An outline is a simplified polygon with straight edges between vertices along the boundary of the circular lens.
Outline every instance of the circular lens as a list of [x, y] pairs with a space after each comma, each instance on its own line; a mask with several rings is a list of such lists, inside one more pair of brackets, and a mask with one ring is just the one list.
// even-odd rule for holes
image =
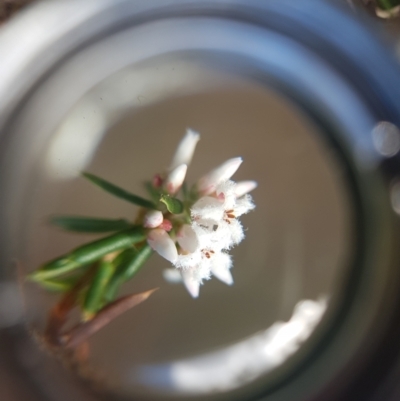
[[[232, 251], [234, 260], [234, 285], [228, 286], [214, 279], [201, 286], [199, 299], [192, 300], [181, 283], [167, 283], [163, 277], [171, 266], [156, 254], [124, 289], [124, 293], [133, 293], [156, 287], [161, 288], [146, 303], [126, 314], [96, 335], [91, 342], [90, 364], [95, 371], [101, 372], [120, 393], [135, 396], [144, 393], [148, 395], [209, 394], [234, 390], [277, 368], [293, 355], [310, 336], [322, 317], [333, 293], [337, 290], [348, 262], [351, 239], [351, 216], [341, 167], [333, 152], [319, 137], [317, 128], [287, 101], [276, 93], [253, 82], [175, 59], [166, 61], [155, 59], [146, 65], [121, 71], [94, 88], [78, 102], [58, 127], [39, 157], [38, 175], [29, 195], [29, 214], [25, 220], [24, 244], [22, 250], [27, 271], [94, 238], [89, 235], [75, 235], [55, 229], [44, 222], [53, 215], [99, 216], [134, 219], [138, 208], [95, 189], [79, 175], [80, 170], [92, 172], [142, 196], [147, 196], [143, 182], [168, 165], [175, 148], [187, 126], [202, 134], [188, 173], [188, 182], [193, 183], [210, 169], [233, 156], [243, 156], [244, 163], [234, 177], [238, 182], [251, 177], [259, 183], [252, 195], [257, 208], [242, 219], [246, 234], [245, 240]], [[136, 84], [146, 73], [152, 81], [154, 72], [167, 86], [174, 77], [196, 77], [200, 87], [174, 93], [161, 100], [152, 101], [152, 93], [142, 89], [138, 95]], [[29, 285], [27, 294], [31, 316], [35, 316], [36, 324], [47, 316], [43, 313], [54, 301], [54, 296], [47, 296], [35, 286]], [[108, 115], [117, 115], [116, 106], [125, 111], [117, 118], [108, 119]]]
[[[186, 178], [191, 184], [227, 159], [242, 156], [243, 163], [233, 180], [257, 180], [258, 186], [252, 193], [256, 208], [241, 219], [246, 239], [233, 250], [232, 286], [214, 279], [202, 283], [199, 299], [192, 299], [168, 262], [156, 253], [119, 295], [159, 288], [147, 301], [128, 312], [91, 337], [77, 366], [78, 373], [110, 396], [156, 400], [192, 397], [198, 399], [252, 399], [261, 394], [275, 400], [295, 395], [305, 400], [328, 386], [362, 350], [373, 353], [386, 327], [379, 314], [380, 307], [393, 302], [394, 264], [393, 194], [383, 177], [398, 168], [390, 158], [396, 157], [397, 122], [379, 106], [392, 103], [391, 93], [382, 91], [381, 75], [372, 77], [351, 58], [351, 42], [361, 34], [355, 27], [351, 39], [339, 47], [315, 26], [306, 28], [308, 7], [300, 14], [280, 8], [233, 7], [222, 11], [220, 7], [157, 8], [133, 7], [121, 1], [110, 16], [103, 9], [88, 11], [96, 17], [61, 37], [57, 52], [42, 58], [41, 71], [32, 83], [23, 81], [8, 98], [1, 158], [7, 169], [3, 171], [1, 184], [4, 189], [3, 218], [7, 233], [4, 260], [14, 258], [25, 275], [42, 264], [102, 235], [65, 233], [47, 223], [53, 215], [91, 216], [136, 221], [138, 208], [95, 187], [81, 176], [82, 171], [98, 175], [143, 198], [149, 196], [143, 183], [168, 167], [177, 144], [188, 127], [202, 134]], [[49, 311], [59, 298], [28, 282], [24, 287], [27, 320], [37, 333], [43, 333]], [[44, 367], [49, 361], [42, 355], [27, 365], [36, 382], [55, 400], [63, 396], [51, 391]], [[88, 396], [78, 391], [58, 364], [53, 369], [57, 385], [76, 399]], [[379, 96], [380, 104], [363, 85], [367, 77]], [[353, 27], [347, 17], [332, 11], [333, 18]], [[80, 321], [78, 315], [72, 315], [67, 330]], [[310, 41], [309, 28], [321, 35]]]

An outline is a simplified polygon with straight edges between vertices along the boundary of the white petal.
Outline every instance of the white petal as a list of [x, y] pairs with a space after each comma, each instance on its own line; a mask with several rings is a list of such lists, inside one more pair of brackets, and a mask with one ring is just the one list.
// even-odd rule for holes
[[190, 269], [194, 266], [196, 266], [201, 263], [202, 256], [201, 251], [196, 251], [196, 252], [185, 254], [179, 254], [175, 263], [173, 264], [178, 268], [184, 270]]
[[238, 219], [232, 219], [230, 222], [229, 226], [231, 239], [233, 245], [237, 245], [238, 244], [243, 240], [245, 236], [242, 225]]
[[242, 157], [236, 157], [228, 160], [224, 163], [215, 169], [210, 172], [199, 180], [197, 184], [197, 187], [200, 192], [207, 195], [215, 191], [217, 185], [224, 181], [229, 180], [237, 170], [242, 162]]
[[163, 221], [163, 215], [161, 211], [155, 210], [150, 210], [152, 211], [148, 211], [144, 217], [144, 221], [143, 223], [144, 227], [149, 228], [155, 228], [159, 226]]
[[160, 228], [151, 230], [148, 234], [147, 241], [151, 248], [158, 253], [163, 257], [172, 263], [175, 263], [178, 257], [177, 249], [175, 244], [166, 231]]
[[183, 281], [186, 288], [190, 294], [193, 298], [197, 298], [199, 296], [200, 282], [194, 278], [194, 277], [191, 270], [185, 270], [181, 272]]
[[169, 169], [170, 171], [183, 164], [189, 165], [193, 156], [195, 149], [196, 145], [200, 138], [200, 134], [190, 129], [187, 129], [186, 134], [181, 141], [178, 146]]
[[211, 270], [214, 276], [218, 278], [221, 281], [228, 285], [233, 285], [233, 278], [231, 274], [230, 269], [232, 266], [232, 261], [230, 255], [224, 253], [214, 254], [211, 266]]
[[242, 215], [247, 213], [255, 208], [255, 206], [250, 195], [247, 194], [241, 197], [242, 198], [237, 199], [236, 204], [234, 208], [234, 213], [236, 217], [238, 217]]
[[207, 196], [201, 198], [191, 206], [191, 213], [192, 217], [197, 218], [206, 219], [219, 220], [223, 218], [224, 211], [223, 202], [222, 202], [216, 198]]
[[177, 241], [183, 250], [184, 250], [191, 253], [195, 252], [198, 249], [199, 245], [199, 241], [195, 232], [191, 226], [186, 224], [182, 226], [177, 235]]
[[215, 251], [219, 251], [232, 248], [235, 244], [235, 243], [232, 237], [232, 229], [231, 224], [221, 220], [210, 235], [209, 241], [210, 245], [209, 247]]
[[234, 181], [228, 180], [219, 184], [216, 188], [216, 192], [217, 198], [221, 200], [223, 203], [225, 211], [226, 210], [234, 209], [233, 208], [236, 202], [236, 196], [235, 192], [236, 184]]
[[174, 194], [179, 190], [183, 183], [185, 179], [187, 170], [187, 165], [185, 164], [181, 164], [175, 168], [169, 173], [164, 182], [164, 187], [167, 191], [170, 194]]
[[213, 220], [208, 220], [200, 219], [192, 223], [192, 229], [196, 234], [199, 244], [198, 249], [209, 249], [213, 248], [213, 243], [214, 227], [216, 226], [216, 222]]
[[236, 197], [238, 198], [246, 194], [255, 189], [258, 185], [256, 181], [240, 181], [236, 183], [235, 192]]
[[181, 271], [175, 268], [165, 268], [162, 273], [164, 280], [172, 284], [180, 283], [183, 281], [182, 278]]

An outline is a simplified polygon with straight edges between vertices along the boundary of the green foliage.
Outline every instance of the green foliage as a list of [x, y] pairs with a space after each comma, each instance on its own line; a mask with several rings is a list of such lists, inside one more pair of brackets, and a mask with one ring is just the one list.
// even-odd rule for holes
[[83, 312], [86, 319], [92, 318], [96, 313], [103, 306], [104, 292], [108, 283], [112, 276], [114, 272], [114, 267], [112, 262], [107, 260], [102, 260], [99, 265], [92, 281], [86, 293], [83, 305]]
[[134, 226], [133, 228], [113, 234], [109, 236], [79, 247], [65, 255], [48, 262], [28, 276], [31, 280], [40, 281], [51, 279], [63, 275], [81, 267], [94, 263], [111, 252], [119, 251], [130, 247], [135, 244], [145, 240], [145, 230], [140, 226]]
[[150, 209], [154, 209], [156, 208], [154, 203], [150, 201], [139, 196], [133, 194], [95, 175], [85, 172], [81, 174], [91, 182], [107, 192], [119, 198], [142, 207]]
[[114, 299], [119, 287], [125, 282], [133, 278], [137, 274], [140, 269], [150, 257], [153, 252], [149, 245], [145, 244], [139, 250], [131, 249], [125, 251], [120, 254], [118, 258], [115, 259], [116, 270], [110, 282], [106, 293], [106, 297], [107, 301], [111, 301]]
[[182, 202], [178, 199], [165, 194], [163, 194], [160, 199], [160, 203], [161, 201], [166, 206], [168, 211], [173, 214], [179, 214], [183, 212], [184, 208], [184, 206]]
[[55, 225], [65, 230], [71, 231], [91, 233], [109, 232], [114, 231], [118, 231], [130, 228], [132, 226], [127, 220], [123, 219], [108, 219], [94, 218], [79, 216], [53, 216], [50, 220], [51, 224]]

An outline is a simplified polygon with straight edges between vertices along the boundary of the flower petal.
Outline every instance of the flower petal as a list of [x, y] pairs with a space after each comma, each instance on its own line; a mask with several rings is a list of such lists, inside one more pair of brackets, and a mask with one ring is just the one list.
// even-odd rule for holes
[[236, 183], [235, 192], [236, 197], [238, 198], [246, 194], [255, 189], [258, 185], [256, 181], [252, 181], [248, 180], [250, 181], [240, 181]]
[[155, 210], [150, 210], [145, 214], [143, 223], [144, 227], [149, 228], [155, 228], [159, 226], [163, 221], [163, 215], [161, 211]]
[[211, 273], [221, 281], [228, 285], [233, 285], [233, 278], [231, 274], [230, 270], [232, 266], [232, 261], [230, 255], [223, 253], [219, 253], [214, 255], [211, 265]]
[[199, 295], [200, 283], [193, 275], [191, 270], [185, 270], [181, 272], [183, 281], [185, 286], [187, 290], [193, 298], [197, 298]]
[[181, 273], [181, 271], [175, 268], [167, 268], [163, 270], [162, 274], [165, 281], [172, 284], [180, 283], [183, 281]]
[[175, 194], [181, 187], [185, 179], [187, 170], [187, 165], [185, 164], [181, 164], [172, 170], [168, 175], [164, 182], [164, 187], [170, 195], [171, 194]]
[[195, 252], [198, 248], [199, 246], [199, 242], [196, 234], [192, 227], [186, 224], [182, 226], [177, 235], [177, 241], [183, 250], [191, 253]]
[[175, 263], [178, 257], [177, 249], [175, 244], [166, 231], [159, 228], [151, 230], [148, 234], [147, 241], [151, 248], [158, 253], [164, 258], [171, 262], [171, 263]]
[[247, 213], [255, 208], [251, 195], [246, 194], [238, 199], [237, 198], [236, 204], [234, 208], [234, 213], [236, 217], [238, 217], [242, 215]]
[[184, 164], [189, 165], [193, 156], [195, 149], [196, 145], [200, 138], [200, 134], [190, 129], [187, 129], [186, 134], [181, 141], [178, 146], [169, 169], [171, 171], [180, 165]]
[[241, 157], [237, 157], [228, 160], [221, 165], [204, 176], [198, 181], [197, 186], [198, 190], [203, 194], [207, 195], [215, 191], [217, 185], [222, 182], [230, 179], [237, 170], [243, 161]]
[[216, 198], [208, 196], [204, 196], [194, 203], [191, 208], [191, 214], [193, 218], [210, 219], [219, 221], [223, 218], [224, 210], [223, 203]]

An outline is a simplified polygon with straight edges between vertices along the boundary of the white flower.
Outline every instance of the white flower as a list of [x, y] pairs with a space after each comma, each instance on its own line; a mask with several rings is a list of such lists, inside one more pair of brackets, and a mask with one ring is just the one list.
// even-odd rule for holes
[[232, 260], [230, 255], [223, 252], [217, 253], [219, 254], [214, 255], [212, 260], [211, 267], [211, 271], [213, 275], [221, 281], [228, 285], [233, 285], [233, 278], [231, 274], [230, 270], [232, 266]]
[[[150, 211], [144, 217], [144, 226], [150, 229], [147, 239], [150, 246], [163, 257], [171, 262], [179, 273], [186, 288], [194, 298], [198, 297], [201, 283], [206, 280], [210, 279], [212, 275], [228, 285], [233, 284], [233, 278], [231, 274], [232, 261], [231, 257], [227, 252], [234, 246], [240, 243], [245, 237], [243, 228], [238, 218], [242, 215], [247, 213], [255, 207], [248, 192], [257, 187], [256, 181], [244, 181], [236, 183], [230, 179], [240, 166], [243, 161], [239, 156], [228, 160], [224, 163], [201, 178], [192, 190], [187, 192], [183, 201], [184, 206], [190, 205], [190, 210], [185, 209], [181, 215], [168, 214], [165, 219], [161, 212]], [[188, 130], [178, 147], [170, 167], [164, 177], [158, 176], [153, 186], [176, 196], [186, 177], [187, 167], [191, 160], [199, 137], [198, 133]], [[170, 272], [164, 273], [169, 281], [177, 282], [177, 276]]]
[[192, 205], [191, 210], [191, 215], [194, 220], [199, 219], [209, 219], [217, 221], [222, 220], [224, 212], [224, 207], [223, 203], [218, 199], [214, 197], [208, 196], [204, 196]]
[[187, 269], [189, 270], [183, 270], [181, 273], [183, 281], [184, 284], [187, 290], [193, 298], [197, 298], [199, 295], [200, 283], [195, 277], [193, 273], [194, 273], [194, 269], [192, 270]]
[[181, 270], [182, 279], [186, 288], [193, 298], [197, 298], [199, 294], [200, 286], [205, 279], [208, 280], [211, 273], [221, 281], [228, 285], [233, 285], [233, 279], [230, 270], [232, 263], [231, 256], [223, 252], [212, 253], [209, 251], [204, 251], [197, 255], [201, 255], [201, 260], [195, 265]]
[[173, 170], [177, 167], [183, 164], [189, 165], [193, 156], [197, 143], [200, 138], [200, 134], [190, 129], [187, 129], [186, 134], [181, 141], [178, 146], [169, 169], [169, 172]]

